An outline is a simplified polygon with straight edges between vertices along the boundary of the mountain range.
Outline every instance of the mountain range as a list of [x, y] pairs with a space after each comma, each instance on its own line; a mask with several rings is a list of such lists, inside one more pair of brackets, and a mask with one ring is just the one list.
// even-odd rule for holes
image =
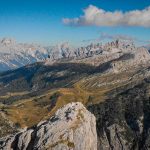
[[92, 44], [72, 50], [67, 44], [61, 45], [58, 49], [55, 47], [49, 52], [46, 59], [39, 62], [32, 63], [19, 68], [0, 73], [0, 114], [1, 118], [0, 123], [0, 148], [5, 149], [9, 148], [22, 150], [23, 149], [50, 149], [54, 150], [69, 149], [78, 150], [83, 149], [88, 150], [92, 149], [103, 150], [130, 150], [147, 150], [150, 146], [150, 85], [150, 54], [146, 48], [137, 46], [132, 43], [127, 43], [116, 40], [105, 44]]
[[[102, 63], [106, 60], [106, 62], [108, 58], [105, 58], [104, 57], [108, 56], [111, 61], [112, 57], [119, 57], [113, 53], [118, 53], [118, 55], [123, 55], [122, 50], [127, 53], [128, 50], [129, 52], [132, 48], [134, 52], [136, 49], [138, 50], [143, 48], [135, 48], [134, 44], [132, 43], [126, 43], [118, 40], [104, 44], [100, 43], [92, 43], [88, 45], [76, 48], [73, 47], [68, 44], [70, 43], [62, 43], [55, 46], [48, 46], [46, 47], [35, 44], [19, 43], [17, 43], [14, 39], [8, 38], [2, 38], [4, 39], [0, 39], [0, 72], [17, 69], [23, 66], [37, 62], [41, 62], [47, 60], [51, 63], [62, 61], [66, 62], [70, 61], [75, 62], [79, 61], [80, 63], [83, 58], [84, 62], [87, 57], [87, 62], [91, 62], [89, 60], [90, 56], [93, 59], [92, 61], [94, 64], [93, 60], [98, 58], [102, 55], [103, 59], [101, 58], [99, 59], [103, 62]], [[146, 47], [144, 48], [149, 50], [148, 46], [144, 46]], [[120, 50], [120, 54], [119, 54], [118, 50]]]
[[49, 53], [48, 49], [45, 48], [39, 45], [35, 44], [18, 43], [14, 40], [10, 38], [4, 38], [0, 40], [0, 72], [5, 71], [12, 69], [15, 69], [26, 65], [29, 64], [46, 59]]

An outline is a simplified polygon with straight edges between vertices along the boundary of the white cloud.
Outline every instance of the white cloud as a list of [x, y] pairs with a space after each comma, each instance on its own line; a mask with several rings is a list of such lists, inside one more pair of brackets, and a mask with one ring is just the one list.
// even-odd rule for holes
[[150, 7], [148, 7], [142, 10], [134, 10], [123, 13], [122, 11], [113, 11], [115, 12], [106, 11], [95, 6], [91, 5], [89, 5], [86, 9], [82, 10], [84, 11], [84, 15], [76, 18], [63, 18], [63, 23], [67, 25], [84, 26], [92, 26], [90, 25], [99, 26], [137, 26], [146, 27], [150, 27]]

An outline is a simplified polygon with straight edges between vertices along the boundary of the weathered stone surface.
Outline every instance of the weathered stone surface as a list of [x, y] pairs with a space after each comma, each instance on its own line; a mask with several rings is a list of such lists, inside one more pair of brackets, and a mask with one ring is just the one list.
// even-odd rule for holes
[[51, 150], [97, 150], [97, 139], [95, 117], [88, 111], [86, 109], [81, 103], [71, 103], [58, 110], [54, 116], [48, 120], [41, 122], [36, 126], [32, 128], [28, 129], [25, 129], [19, 133], [0, 139], [0, 149], [5, 150], [25, 150], [27, 149], [32, 150], [36, 149], [37, 150], [46, 150], [44, 149]]
[[129, 69], [135, 69], [139, 67], [139, 66], [143, 66], [147, 65], [150, 61], [150, 55], [147, 49], [143, 48], [138, 48], [136, 49], [135, 49], [131, 51], [129, 51], [125, 53], [119, 58], [112, 62], [113, 71], [116, 72], [125, 71], [129, 71]]

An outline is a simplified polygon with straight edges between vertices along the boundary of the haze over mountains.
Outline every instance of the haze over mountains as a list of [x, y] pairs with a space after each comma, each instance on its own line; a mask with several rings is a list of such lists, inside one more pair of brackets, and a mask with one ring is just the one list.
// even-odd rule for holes
[[[62, 60], [76, 62], [82, 59], [85, 59], [91, 57], [95, 60], [95, 57], [100, 56], [116, 57], [115, 53], [120, 51], [120, 56], [122, 52], [122, 49], [124, 53], [132, 49], [134, 51], [139, 49], [134, 47], [133, 43], [129, 43], [118, 41], [116, 41], [104, 44], [100, 43], [93, 43], [77, 48], [75, 48], [69, 45], [69, 43], [64, 43], [54, 46], [44, 47], [36, 44], [18, 43], [13, 39], [9, 38], [4, 38], [0, 40], [0, 72], [18, 68], [26, 65], [41, 61], [49, 60], [49, 62], [62, 61]], [[149, 49], [148, 45], [145, 48]]]
[[43, 47], [40, 46], [35, 44], [28, 44], [18, 43], [14, 40], [10, 38], [4, 38], [0, 40], [0, 71], [4, 71], [21, 67], [22, 66], [36, 62], [42, 60], [46, 59], [48, 55], [48, 50]]

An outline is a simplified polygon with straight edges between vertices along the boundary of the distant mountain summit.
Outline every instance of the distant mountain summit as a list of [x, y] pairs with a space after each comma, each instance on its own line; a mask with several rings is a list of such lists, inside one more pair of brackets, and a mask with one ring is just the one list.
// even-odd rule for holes
[[0, 72], [3, 71], [9, 70], [11, 69], [15, 69], [26, 65], [29, 64], [46, 59], [48, 55], [48, 49], [45, 48], [39, 45], [34, 44], [18, 43], [13, 39], [9, 38], [4, 38], [0, 40]]
[[144, 47], [139, 47], [135, 46], [133, 42], [126, 42], [117, 40], [115, 41], [109, 42], [105, 44], [97, 43], [95, 44], [91, 43], [90, 45], [71, 50], [66, 45], [61, 47], [60, 50], [61, 55], [58, 59], [58, 53], [56, 56], [56, 51], [51, 51], [49, 58], [46, 62], [46, 64], [50, 64], [51, 65], [55, 63], [62, 63], [66, 62], [77, 63], [82, 63], [95, 66], [109, 64], [111, 69], [112, 70], [116, 72], [130, 69], [131, 68], [136, 68], [140, 66], [145, 66], [149, 61], [150, 63], [150, 55], [148, 49]]
[[[65, 43], [59, 44], [55, 46], [44, 47], [36, 44], [18, 43], [13, 39], [9, 38], [4, 38], [0, 40], [0, 72], [15, 69], [30, 64], [41, 61], [47, 62], [44, 64], [64, 63], [68, 62], [75, 63], [84, 63], [96, 66], [98, 66], [104, 63], [109, 62], [113, 60], [113, 61], [112, 65], [115, 71], [125, 68], [126, 70], [131, 65], [136, 67], [136, 64], [142, 63], [142, 64], [146, 63], [149, 59], [150, 57], [147, 48], [141, 47], [136, 47], [133, 43], [125, 42], [118, 40], [106, 43], [107, 44], [97, 43], [93, 43], [81, 47], [75, 48], [71, 46], [67, 42]], [[127, 57], [130, 63], [124, 63], [124, 59], [123, 61], [119, 58], [121, 57], [123, 60], [125, 56], [127, 60]], [[116, 64], [114, 61], [116, 59], [120, 59], [119, 63]], [[129, 55], [131, 56], [132, 54], [132, 60], [128, 58]], [[121, 66], [124, 65], [124, 67]]]
[[2, 40], [1, 38], [0, 44], [2, 45], [9, 46], [7, 45], [12, 45], [16, 44], [16, 41], [14, 39], [10, 38], [3, 38]]

